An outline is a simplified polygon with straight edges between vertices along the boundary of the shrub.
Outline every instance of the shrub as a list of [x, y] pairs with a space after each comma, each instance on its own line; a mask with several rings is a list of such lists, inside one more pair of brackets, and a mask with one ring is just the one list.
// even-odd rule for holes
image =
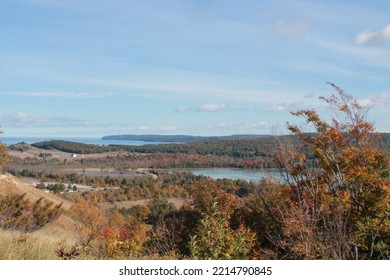
[[19, 195], [12, 194], [4, 197], [0, 197], [0, 228], [5, 229], [11, 229], [25, 231], [25, 232], [38, 230], [47, 224], [57, 219], [60, 215], [62, 211], [62, 203], [53, 207], [53, 203], [47, 201], [42, 198], [33, 203], [25, 198], [25, 194]]

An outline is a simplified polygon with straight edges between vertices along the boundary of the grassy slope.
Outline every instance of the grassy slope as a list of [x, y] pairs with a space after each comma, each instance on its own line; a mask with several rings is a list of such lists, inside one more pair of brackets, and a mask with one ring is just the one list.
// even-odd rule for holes
[[37, 200], [42, 197], [47, 200], [54, 203], [56, 205], [62, 203], [64, 210], [68, 210], [72, 204], [68, 201], [64, 200], [57, 196], [51, 193], [47, 193], [27, 185], [11, 175], [7, 174], [8, 175], [0, 175], [0, 194], [4, 196], [8, 194], [22, 194], [26, 193], [26, 198], [33, 202]]
[[[67, 214], [62, 214], [57, 220], [44, 226], [44, 227], [36, 231], [27, 233], [16, 231], [12, 231], [0, 230], [0, 259], [11, 259], [15, 260], [34, 259], [58, 259], [55, 251], [60, 243], [64, 244], [68, 247], [76, 242], [77, 235], [74, 229], [74, 222]], [[21, 194], [26, 193], [26, 198], [33, 202], [42, 197], [47, 200], [52, 202], [56, 205], [62, 202], [65, 212], [70, 208], [71, 203], [60, 198], [52, 194], [41, 191], [26, 185], [10, 175], [0, 175], [0, 195], [15, 194]]]

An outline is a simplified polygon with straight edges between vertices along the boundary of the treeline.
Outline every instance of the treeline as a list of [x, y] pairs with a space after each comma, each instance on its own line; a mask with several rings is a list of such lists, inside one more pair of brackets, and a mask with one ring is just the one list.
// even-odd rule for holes
[[[136, 153], [149, 154], [161, 153], [166, 154], [189, 154], [204, 155], [227, 156], [235, 158], [266, 157], [271, 157], [275, 154], [275, 149], [278, 145], [279, 141], [288, 142], [291, 144], [302, 145], [302, 148], [309, 157], [311, 149], [309, 143], [302, 143], [297, 136], [284, 136], [275, 137], [264, 137], [253, 139], [227, 140], [217, 140], [202, 142], [198, 142], [182, 144], [159, 144], [155, 145], [151, 144], [140, 146], [118, 145], [112, 145], [104, 146], [59, 140], [54, 140], [39, 142], [31, 145], [35, 147], [48, 150], [54, 149], [71, 153], [84, 154], [101, 153], [115, 151], [124, 151]], [[386, 150], [390, 150], [390, 133], [380, 133], [378, 139], [377, 144]], [[11, 145], [10, 149], [14, 149]]]
[[139, 153], [157, 153], [176, 154], [180, 153], [185, 154], [210, 155], [221, 156], [228, 156], [236, 158], [263, 157], [268, 157], [272, 155], [273, 148], [275, 147], [275, 140], [271, 138], [261, 138], [259, 139], [229, 140], [218, 140], [203, 142], [199, 142], [183, 144], [166, 144], [154, 145], [132, 146], [114, 146], [127, 151]]
[[[182, 144], [165, 144], [136, 146], [120, 145], [114, 145], [104, 146], [59, 140], [53, 140], [34, 143], [32, 146], [47, 150], [56, 149], [64, 152], [84, 154], [100, 153], [114, 151], [124, 151], [138, 153], [149, 154], [153, 153], [182, 154], [212, 155], [219, 156], [228, 156], [236, 158], [261, 157], [271, 156], [276, 144], [275, 138], [266, 137], [268, 138], [235, 140], [219, 140]], [[16, 149], [18, 146], [11, 146], [10, 149]]]
[[[71, 153], [84, 154], [88, 154], [108, 152], [118, 150], [116, 147], [95, 145], [69, 141], [59, 140], [51, 140], [49, 141], [44, 141], [31, 144], [31, 146], [42, 149], [49, 150], [55, 149], [61, 151]], [[15, 149], [19, 146], [15, 145], [11, 145], [9, 149]]]
[[271, 137], [268, 135], [242, 134], [233, 135], [227, 136], [203, 136], [181, 135], [156, 135], [150, 134], [148, 135], [113, 135], [105, 136], [101, 139], [106, 140], [129, 140], [136, 141], [155, 142], [178, 143], [203, 142], [215, 140], [230, 140], [251, 139]]

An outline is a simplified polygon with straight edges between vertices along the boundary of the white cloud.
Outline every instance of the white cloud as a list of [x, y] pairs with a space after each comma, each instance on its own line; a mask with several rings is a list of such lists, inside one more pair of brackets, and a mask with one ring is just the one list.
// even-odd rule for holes
[[383, 30], [376, 32], [372, 32], [368, 30], [363, 31], [362, 33], [358, 34], [355, 40], [356, 44], [361, 45], [379, 45], [387, 43], [390, 43], [390, 24], [383, 29]]
[[284, 22], [280, 22], [271, 28], [272, 33], [273, 33], [279, 36], [286, 37], [294, 37], [299, 36], [307, 32], [310, 26], [309, 22], [304, 20], [294, 20], [296, 21]]
[[285, 106], [281, 105], [274, 105], [269, 109], [268, 108], [267, 112], [282, 112], [286, 110]]
[[360, 106], [367, 108], [375, 107], [377, 109], [381, 109], [386, 108], [386, 109], [390, 107], [390, 93], [388, 92], [384, 92], [382, 93], [377, 95], [373, 95], [366, 97], [368, 98], [358, 99], [357, 101]]
[[390, 93], [388, 92], [382, 92], [384, 93], [374, 96], [370, 97], [370, 98], [375, 106], [375, 107], [380, 108], [390, 108]]
[[[305, 105], [305, 103], [301, 101], [294, 101], [296, 102], [280, 103], [272, 105], [269, 109], [265, 110], [265, 112], [274, 113], [284, 112], [289, 111], [293, 111]], [[310, 101], [309, 103], [311, 103]]]
[[243, 106], [232, 106], [224, 104], [203, 104], [198, 107], [194, 107], [178, 106], [175, 110], [176, 113], [180, 113], [192, 111], [201, 112], [207, 112], [238, 111], [248, 111], [255, 110], [256, 106], [255, 105]]
[[357, 100], [360, 106], [363, 107], [367, 108], [372, 107], [373, 103], [373, 101], [369, 98], [365, 98], [367, 99], [361, 99]]
[[224, 104], [204, 104], [200, 106], [197, 111], [204, 112], [218, 112], [227, 110], [227, 106]]

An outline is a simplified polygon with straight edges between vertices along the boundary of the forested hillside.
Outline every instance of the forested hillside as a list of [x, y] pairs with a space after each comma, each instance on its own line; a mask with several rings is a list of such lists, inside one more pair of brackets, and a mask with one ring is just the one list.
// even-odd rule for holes
[[270, 137], [270, 135], [238, 134], [237, 135], [225, 136], [202, 136], [180, 135], [115, 135], [105, 136], [101, 139], [106, 140], [129, 140], [151, 142], [156, 142], [179, 143], [204, 142], [215, 140], [232, 140], [253, 139]]
[[[310, 152], [309, 143], [302, 143], [296, 136], [284, 136], [274, 137], [263, 137], [252, 139], [230, 140], [215, 140], [182, 144], [164, 144], [135, 146], [121, 145], [113, 145], [103, 146], [59, 140], [55, 140], [38, 142], [31, 145], [35, 147], [48, 150], [53, 149], [71, 153], [88, 154], [123, 150], [128, 152], [143, 153], [149, 154], [154, 153], [164, 153], [173, 154], [177, 153], [184, 154], [210, 155], [221, 156], [229, 156], [237, 158], [259, 157], [264, 157], [273, 156], [275, 147], [279, 145], [279, 141], [288, 142], [297, 144], [300, 142], [308, 153]], [[390, 133], [380, 133], [376, 144], [385, 149], [390, 149]], [[10, 149], [17, 149], [18, 145], [12, 145]]]

